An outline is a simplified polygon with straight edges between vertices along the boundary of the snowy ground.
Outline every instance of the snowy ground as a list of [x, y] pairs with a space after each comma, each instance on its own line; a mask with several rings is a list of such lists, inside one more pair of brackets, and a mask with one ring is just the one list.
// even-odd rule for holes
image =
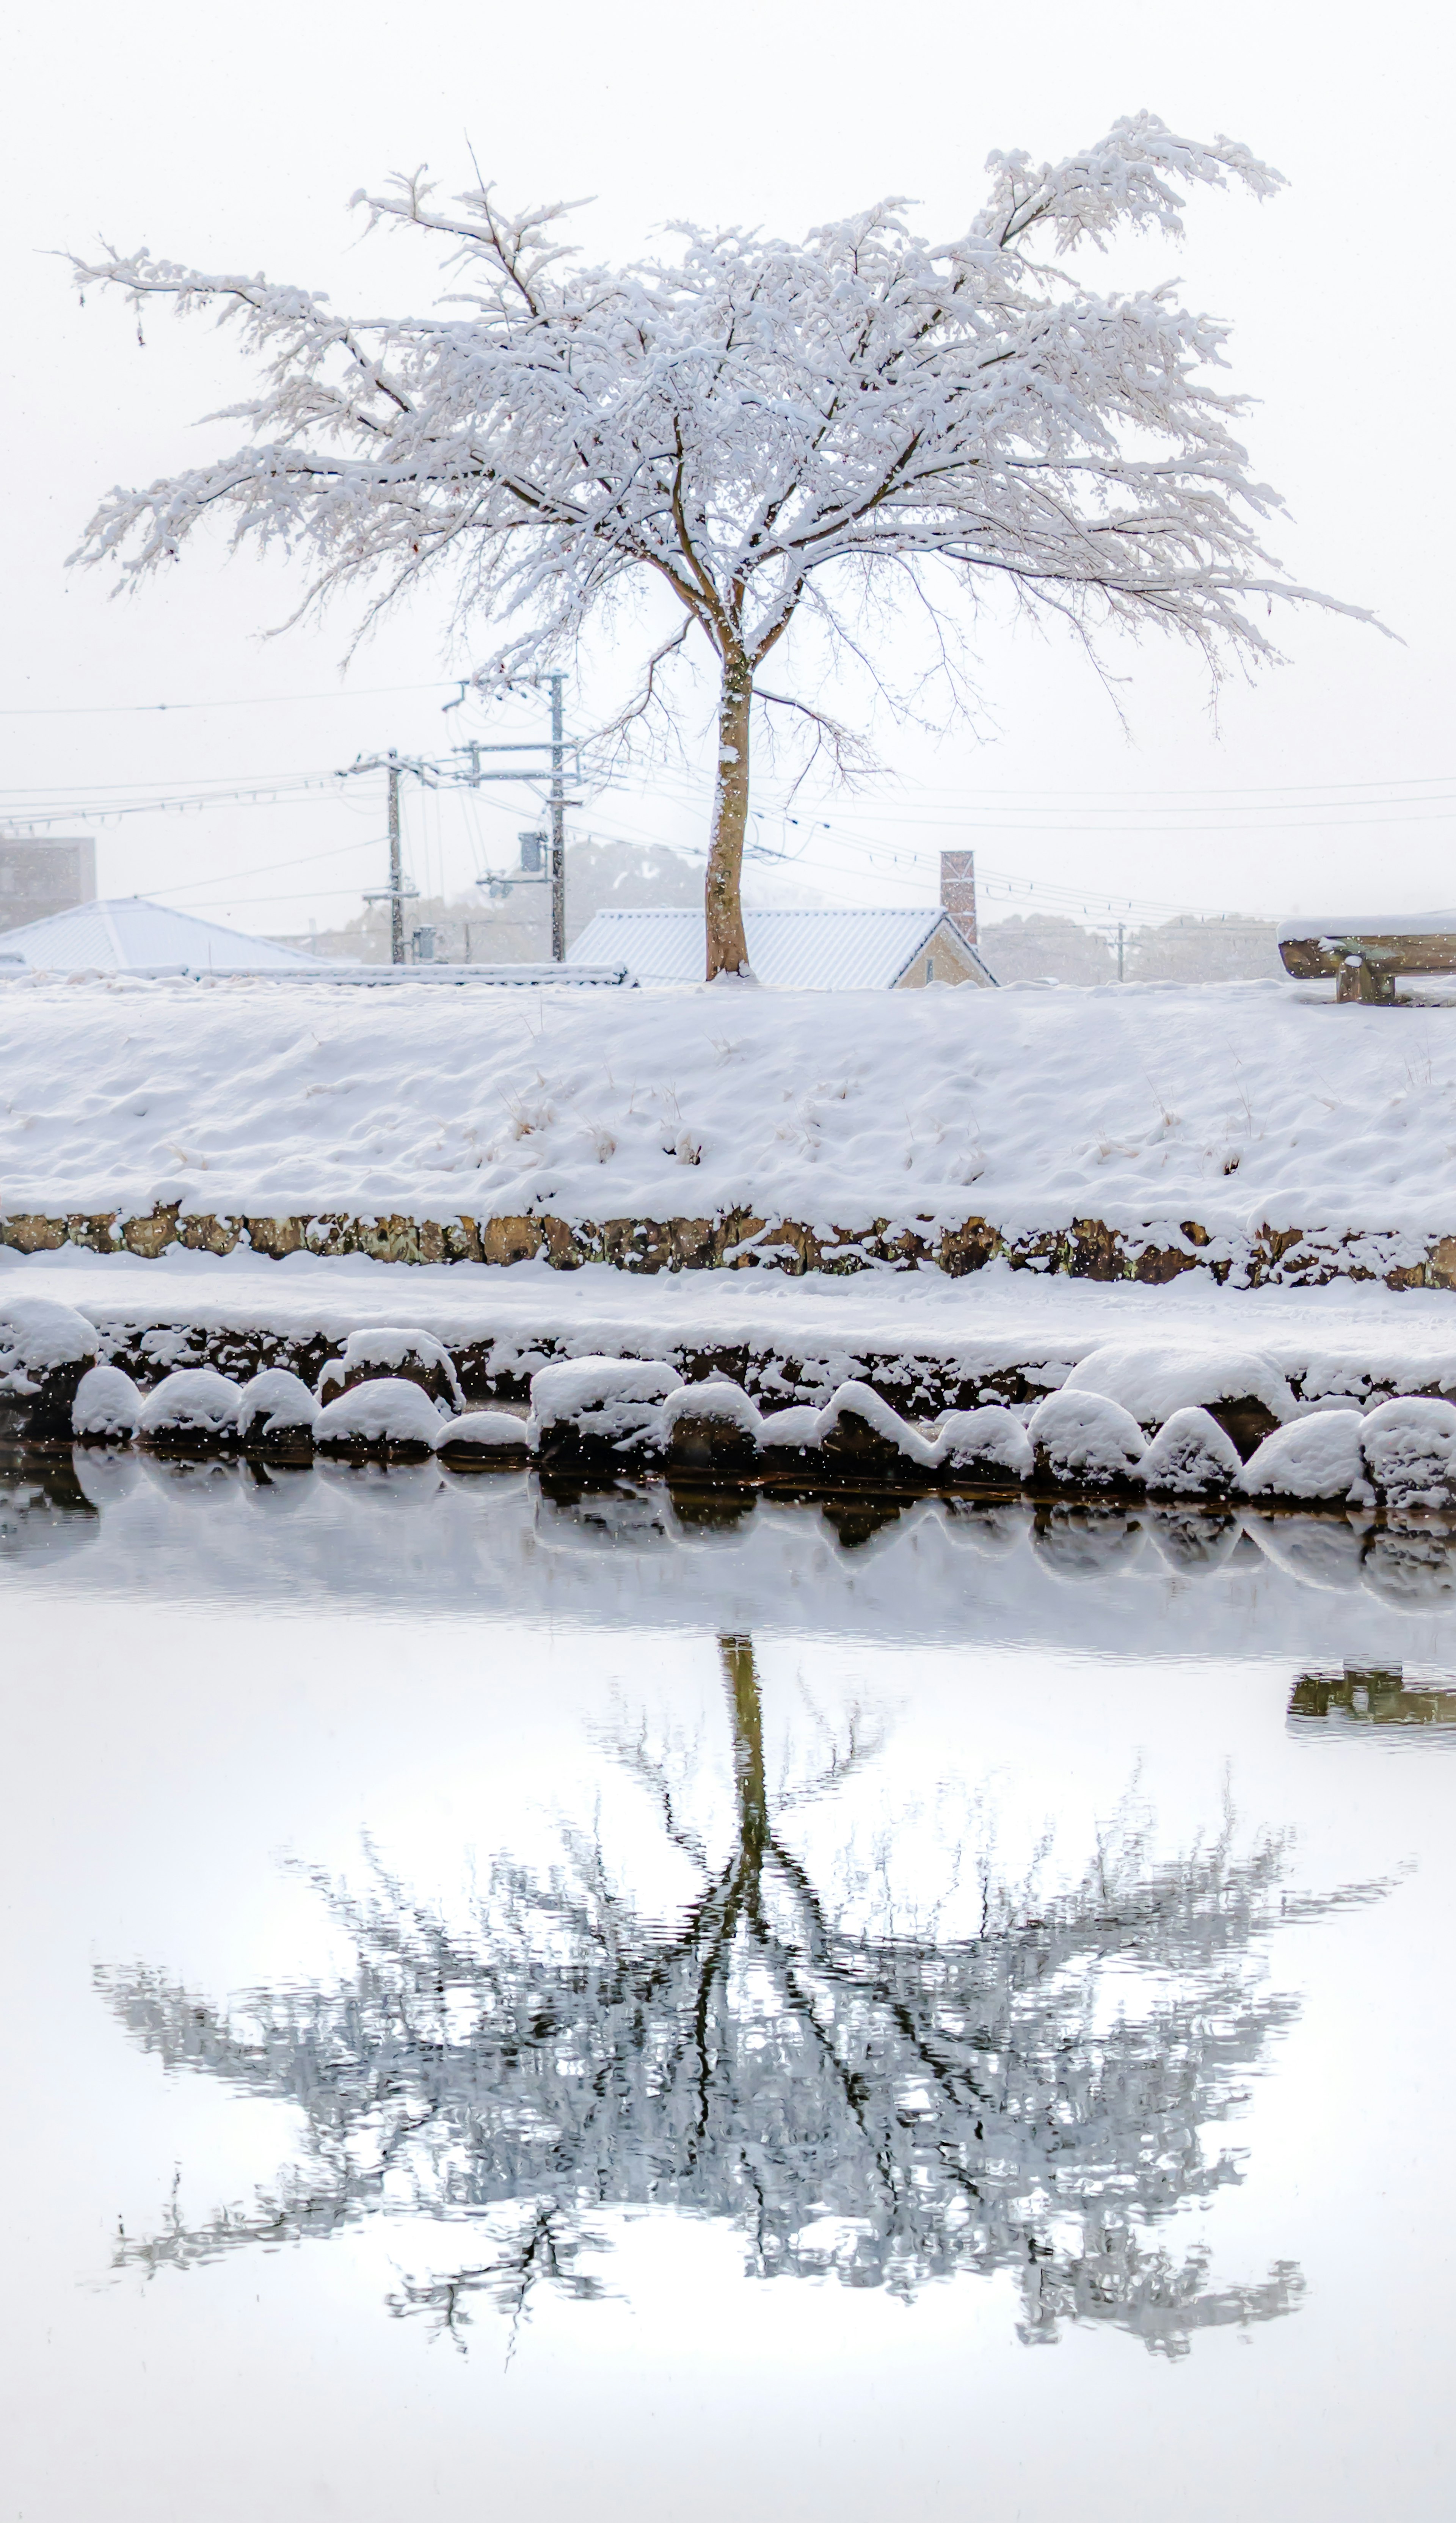
[[643, 1278], [597, 1265], [562, 1273], [540, 1262], [498, 1268], [468, 1264], [403, 1267], [353, 1257], [332, 1261], [300, 1254], [275, 1263], [239, 1252], [225, 1259], [174, 1250], [156, 1262], [93, 1256], [72, 1247], [27, 1258], [0, 1249], [0, 1301], [20, 1291], [62, 1299], [109, 1333], [145, 1326], [344, 1339], [353, 1330], [387, 1324], [430, 1331], [452, 1348], [493, 1343], [497, 1368], [540, 1358], [543, 1343], [571, 1354], [663, 1355], [676, 1344], [747, 1344], [823, 1362], [830, 1378], [855, 1373], [856, 1360], [871, 1354], [953, 1360], [987, 1374], [1017, 1365], [1051, 1389], [1079, 1359], [1109, 1340], [1260, 1352], [1306, 1397], [1377, 1387], [1456, 1390], [1456, 1307], [1448, 1294], [1339, 1281], [1323, 1288], [1224, 1289], [1196, 1273], [1161, 1288], [1039, 1276], [999, 1262], [961, 1280], [930, 1271], [784, 1278], [769, 1271], [694, 1272]]
[[162, 1202], [216, 1214], [398, 1213], [431, 1219], [548, 1211], [570, 1220], [718, 1215], [734, 1209], [857, 1230], [874, 1220], [959, 1222], [972, 1213], [1015, 1232], [1092, 1216], [1123, 1228], [1193, 1218], [1231, 1238], [1267, 1226], [1442, 1234], [1456, 1229], [1456, 1009], [1344, 1007], [1278, 981], [1209, 987], [817, 994], [740, 988], [548, 996], [474, 989], [374, 993], [236, 982], [201, 986], [117, 980], [0, 983], [0, 1210], [147, 1212]]

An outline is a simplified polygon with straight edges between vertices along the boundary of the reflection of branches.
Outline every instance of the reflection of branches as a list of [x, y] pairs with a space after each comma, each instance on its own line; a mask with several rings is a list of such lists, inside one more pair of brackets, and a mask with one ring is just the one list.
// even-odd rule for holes
[[521, 2220], [493, 2261], [456, 2271], [444, 2278], [404, 2279], [387, 2304], [396, 2317], [422, 2311], [464, 2352], [463, 2331], [470, 2325], [469, 2300], [482, 2295], [510, 2315], [512, 2338], [527, 2311], [531, 2288], [543, 2278], [576, 2301], [598, 2301], [607, 2293], [600, 2279], [575, 2265], [583, 2250], [600, 2248], [554, 2200], [522, 2203]]
[[639, 1737], [625, 1753], [697, 1881], [673, 1925], [643, 1919], [615, 1882], [595, 1839], [567, 1837], [561, 1864], [544, 1875], [497, 1857], [463, 1929], [417, 1902], [378, 1862], [364, 1893], [314, 1879], [357, 1959], [331, 1990], [260, 1992], [220, 2011], [147, 1972], [110, 1978], [111, 1999], [135, 2037], [164, 2061], [298, 2106], [305, 2120], [300, 2159], [270, 2198], [120, 2249], [122, 2261], [185, 2266], [247, 2243], [307, 2237], [381, 2212], [505, 2227], [497, 2255], [401, 2287], [391, 2309], [425, 2312], [457, 2338], [470, 2296], [484, 2294], [520, 2316], [536, 2284], [598, 2293], [577, 2264], [594, 2212], [647, 2203], [739, 2222], [759, 2274], [828, 2272], [903, 2294], [962, 2266], [1017, 2273], [1025, 2339], [1052, 2338], [1066, 2318], [1107, 2321], [1174, 2354], [1199, 2326], [1270, 2318], [1292, 2304], [1300, 2282], [1285, 2263], [1252, 2287], [1215, 2287], [1201, 2254], [1170, 2255], [1154, 2231], [1174, 2212], [1240, 2177], [1234, 2155], [1204, 2152], [1203, 2129], [1230, 2115], [1294, 2003], [1261, 1989], [1254, 1941], [1284, 1915], [1280, 1841], [1235, 1856], [1229, 1820], [1216, 1840], [1160, 1866], [1131, 1814], [1102, 1840], [1082, 1881], [1042, 1901], [985, 1878], [979, 1932], [958, 1939], [931, 1921], [852, 1924], [828, 1907], [783, 1832], [766, 1778], [761, 1698], [750, 1642], [722, 1642], [733, 1738], [736, 1828], [720, 1855], [681, 1820], [666, 1771]]

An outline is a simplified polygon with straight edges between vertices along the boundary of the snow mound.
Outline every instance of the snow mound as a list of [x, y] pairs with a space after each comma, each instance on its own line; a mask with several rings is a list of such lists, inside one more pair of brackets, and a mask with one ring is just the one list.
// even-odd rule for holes
[[1364, 1488], [1361, 1436], [1364, 1423], [1358, 1410], [1334, 1409], [1316, 1412], [1279, 1428], [1263, 1442], [1244, 1469], [1242, 1485], [1247, 1496], [1299, 1500], [1347, 1499], [1357, 1484]]
[[684, 1381], [677, 1369], [664, 1363], [591, 1356], [546, 1366], [532, 1377], [528, 1442], [535, 1452], [556, 1427], [569, 1426], [578, 1437], [618, 1451], [660, 1435], [659, 1404]]
[[1444, 1507], [1456, 1500], [1456, 1408], [1446, 1402], [1428, 1398], [1391, 1399], [1362, 1419], [1361, 1448], [1365, 1467], [1379, 1503], [1389, 1508]]
[[1164, 1422], [1142, 1459], [1142, 1475], [1146, 1488], [1154, 1495], [1205, 1497], [1230, 1494], [1239, 1488], [1244, 1470], [1241, 1458], [1231, 1439], [1215, 1419], [1203, 1408], [1193, 1406], [1178, 1409]]
[[935, 1445], [908, 1422], [868, 1384], [854, 1379], [840, 1385], [819, 1414], [818, 1443], [831, 1458], [879, 1458], [896, 1456], [922, 1468], [934, 1468], [938, 1458]]
[[114, 1365], [104, 1364], [91, 1367], [82, 1377], [73, 1403], [71, 1417], [72, 1431], [77, 1439], [130, 1439], [139, 1428], [144, 1398], [129, 1375]]
[[796, 1452], [819, 1446], [821, 1409], [815, 1404], [796, 1404], [763, 1418], [761, 1442], [764, 1448]]
[[1064, 1388], [1040, 1403], [1027, 1425], [1038, 1474], [1056, 1483], [1095, 1487], [1131, 1484], [1139, 1480], [1146, 1440], [1138, 1420], [1116, 1401], [1092, 1392], [1068, 1392]]
[[936, 1442], [936, 1457], [942, 1469], [967, 1477], [981, 1477], [1004, 1483], [1028, 1481], [1034, 1466], [1033, 1445], [1022, 1422], [1003, 1405], [987, 1404], [972, 1410], [951, 1412], [941, 1425]]
[[435, 1405], [417, 1383], [401, 1377], [386, 1377], [358, 1383], [320, 1408], [314, 1423], [314, 1444], [320, 1452], [404, 1451], [428, 1454], [435, 1451], [443, 1433], [443, 1423]]
[[237, 1383], [210, 1368], [185, 1369], [167, 1376], [143, 1400], [139, 1427], [142, 1439], [189, 1436], [211, 1441], [230, 1441], [236, 1436], [241, 1390]]
[[357, 1383], [381, 1377], [400, 1377], [418, 1383], [433, 1399], [447, 1402], [456, 1412], [464, 1410], [464, 1397], [449, 1351], [436, 1336], [417, 1328], [383, 1326], [358, 1329], [348, 1336], [341, 1357], [326, 1360], [317, 1385], [317, 1401], [323, 1405]]
[[659, 1443], [680, 1470], [744, 1471], [757, 1464], [763, 1440], [763, 1422], [756, 1404], [741, 1386], [726, 1378], [712, 1378], [680, 1387], [658, 1406]]
[[661, 1404], [660, 1423], [665, 1437], [670, 1439], [679, 1422], [700, 1420], [718, 1422], [742, 1434], [757, 1446], [761, 1439], [764, 1423], [757, 1405], [743, 1387], [727, 1378], [715, 1378], [679, 1386]]
[[1082, 1358], [1068, 1374], [1063, 1390], [1095, 1393], [1116, 1402], [1147, 1429], [1155, 1428], [1184, 1408], [1254, 1399], [1281, 1424], [1295, 1416], [1296, 1403], [1288, 1382], [1273, 1360], [1258, 1353], [1170, 1342], [1106, 1344]]
[[441, 1425], [435, 1450], [446, 1462], [480, 1460], [526, 1452], [526, 1423], [522, 1418], [505, 1410], [485, 1409], [465, 1413]]
[[242, 1389], [237, 1424], [243, 1444], [263, 1442], [312, 1431], [319, 1407], [303, 1379], [288, 1370], [273, 1368], [258, 1373]]
[[64, 1365], [94, 1361], [99, 1340], [94, 1326], [79, 1312], [60, 1302], [42, 1297], [7, 1294], [0, 1302], [0, 1394], [24, 1398], [38, 1393], [46, 1376]]

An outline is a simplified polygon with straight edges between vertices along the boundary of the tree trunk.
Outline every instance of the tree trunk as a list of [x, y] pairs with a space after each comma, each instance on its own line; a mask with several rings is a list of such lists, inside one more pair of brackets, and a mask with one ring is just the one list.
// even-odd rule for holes
[[719, 743], [713, 823], [706, 882], [706, 978], [711, 981], [721, 974], [747, 973], [748, 957], [741, 906], [741, 871], [749, 793], [749, 743], [752, 669], [747, 659], [738, 654], [725, 663], [719, 717]]
[[761, 1700], [752, 1637], [724, 1634], [719, 1641], [721, 1662], [728, 1688], [733, 1732], [734, 1772], [738, 1805], [740, 1850], [755, 1886], [768, 1842], [769, 1822]]

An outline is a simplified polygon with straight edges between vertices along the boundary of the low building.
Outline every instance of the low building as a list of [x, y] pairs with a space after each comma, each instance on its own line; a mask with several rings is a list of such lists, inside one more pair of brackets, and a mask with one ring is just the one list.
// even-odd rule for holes
[[33, 924], [65, 910], [94, 900], [96, 891], [95, 843], [92, 837], [36, 836], [0, 838], [0, 933]]
[[44, 972], [217, 973], [328, 972], [318, 957], [136, 896], [86, 901], [0, 934], [0, 976], [19, 967]]
[[[922, 908], [748, 910], [743, 917], [754, 976], [766, 985], [806, 989], [913, 989], [934, 984], [994, 986], [994, 976], [952, 914], [943, 907]], [[697, 909], [625, 909], [598, 913], [576, 941], [574, 956], [586, 965], [626, 964], [643, 984], [701, 982], [706, 963], [704, 913]]]

